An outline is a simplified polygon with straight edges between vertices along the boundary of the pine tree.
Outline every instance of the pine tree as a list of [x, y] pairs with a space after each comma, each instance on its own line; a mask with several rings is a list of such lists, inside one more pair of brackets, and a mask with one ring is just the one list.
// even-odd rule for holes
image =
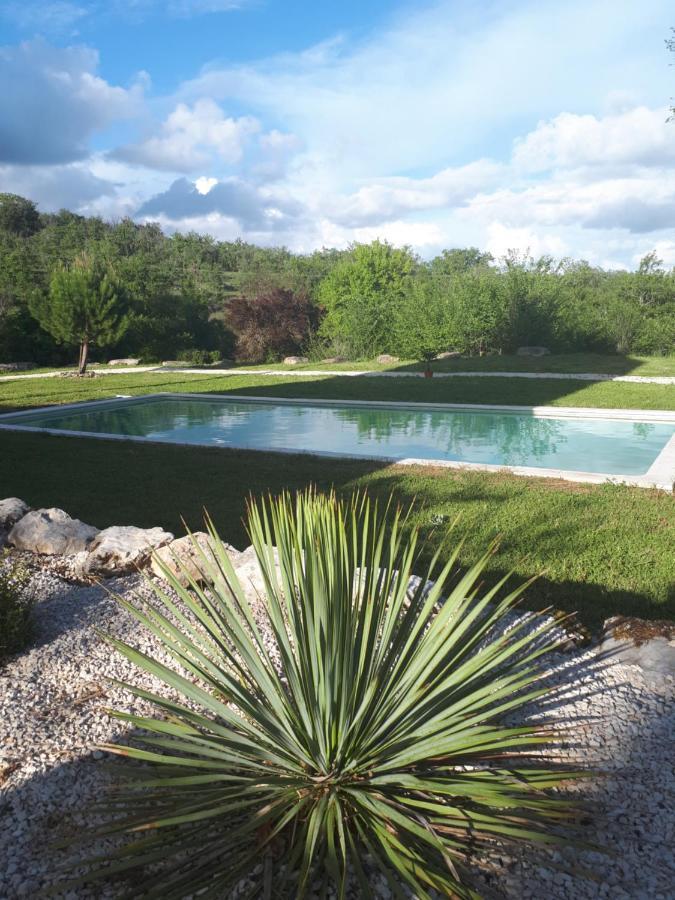
[[108, 346], [117, 343], [128, 328], [129, 320], [125, 312], [122, 296], [111, 271], [99, 260], [88, 254], [81, 254], [70, 267], [61, 265], [52, 272], [48, 294], [35, 294], [30, 304], [30, 310], [41, 326], [60, 343], [79, 346], [79, 374], [85, 374], [91, 345]]

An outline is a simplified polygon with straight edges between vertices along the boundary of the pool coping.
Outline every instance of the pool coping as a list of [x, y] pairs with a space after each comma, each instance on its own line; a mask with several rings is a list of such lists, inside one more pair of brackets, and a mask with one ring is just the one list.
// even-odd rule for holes
[[[41, 413], [58, 413], [65, 410], [102, 407], [124, 403], [130, 405], [148, 400], [165, 399], [215, 399], [288, 405], [348, 407], [370, 407], [421, 410], [472, 410], [478, 412], [511, 412], [545, 418], [609, 419], [619, 421], [637, 421], [649, 423], [675, 423], [675, 412], [659, 410], [619, 409], [601, 409], [585, 407], [565, 407], [439, 403], [318, 399], [314, 398], [286, 398], [232, 394], [220, 395], [186, 392], [159, 392], [145, 395], [117, 395], [112, 398], [36, 408], [17, 412], [0, 414], [0, 431], [14, 431], [106, 440], [119, 440], [162, 445], [209, 448], [209, 445], [200, 445], [189, 442], [169, 442], [141, 436], [72, 431], [3, 423], [6, 418], [19, 419]], [[526, 477], [536, 477], [595, 484], [612, 483], [672, 492], [675, 486], [675, 432], [644, 475], [625, 475], [522, 466], [502, 465], [438, 459], [354, 455], [325, 451], [276, 448], [267, 450], [245, 446], [213, 448], [255, 452], [380, 461], [395, 465], [506, 473]]]

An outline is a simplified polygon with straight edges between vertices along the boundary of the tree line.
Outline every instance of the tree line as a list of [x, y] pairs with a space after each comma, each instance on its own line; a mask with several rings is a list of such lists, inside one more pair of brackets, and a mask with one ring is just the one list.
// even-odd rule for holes
[[274, 361], [290, 353], [364, 360], [385, 352], [405, 358], [428, 358], [447, 349], [469, 354], [508, 353], [523, 345], [543, 345], [556, 352], [582, 351], [659, 354], [675, 352], [675, 269], [666, 269], [654, 253], [646, 254], [635, 271], [604, 270], [582, 261], [511, 253], [499, 260], [474, 248], [446, 250], [427, 262], [407, 248], [396, 248], [385, 242], [355, 244], [345, 250], [326, 249], [303, 255], [282, 248], [262, 248], [240, 240], [229, 242], [194, 233], [165, 235], [158, 224], [138, 224], [127, 218], [114, 223], [65, 211], [45, 214], [26, 198], [0, 194], [0, 361], [31, 360], [46, 364], [72, 362], [75, 345], [85, 357], [134, 356], [150, 361], [178, 358], [196, 362], [235, 357], [248, 362]]

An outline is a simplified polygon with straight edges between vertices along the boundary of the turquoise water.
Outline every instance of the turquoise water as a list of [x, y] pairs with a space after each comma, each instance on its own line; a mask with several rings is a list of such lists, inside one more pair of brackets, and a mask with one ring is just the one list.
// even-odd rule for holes
[[675, 431], [674, 424], [652, 423], [599, 419], [546, 418], [507, 412], [463, 410], [421, 410], [403, 406], [354, 407], [347, 404], [336, 406], [224, 399], [167, 397], [78, 409], [39, 411], [27, 416], [4, 416], [0, 423], [102, 435], [135, 436], [164, 442], [265, 450], [290, 450], [340, 454], [345, 456], [436, 459], [499, 465], [525, 466], [615, 474], [644, 475]]

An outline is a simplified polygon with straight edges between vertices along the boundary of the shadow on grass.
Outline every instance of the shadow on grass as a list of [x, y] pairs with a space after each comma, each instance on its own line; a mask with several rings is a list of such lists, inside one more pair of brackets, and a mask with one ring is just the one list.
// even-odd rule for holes
[[[644, 365], [644, 360], [627, 355], [587, 353], [570, 353], [538, 356], [519, 356], [512, 354], [492, 354], [484, 356], [453, 358], [432, 361], [431, 368], [436, 372], [478, 371], [493, 372], [560, 373], [588, 373], [614, 375], [627, 375]], [[425, 371], [426, 362], [413, 362], [394, 366], [390, 371]]]
[[[0, 466], [0, 496], [19, 496], [35, 507], [57, 506], [100, 529], [118, 523], [146, 527], [161, 526], [177, 535], [183, 533], [183, 518], [192, 531], [202, 528], [204, 509], [209, 511], [223, 539], [241, 550], [250, 544], [243, 523], [247, 497], [314, 486], [346, 493], [362, 488], [385, 500], [391, 495], [404, 507], [413, 506], [412, 519], [428, 542], [427, 558], [439, 544], [446, 553], [461, 538], [466, 539], [461, 560], [469, 566], [498, 535], [502, 543], [485, 574], [491, 581], [512, 570], [516, 583], [541, 574], [525, 599], [529, 609], [550, 606], [577, 613], [586, 625], [596, 629], [606, 617], [616, 614], [675, 619], [675, 589], [672, 576], [672, 536], [675, 519], [674, 499], [668, 494], [618, 486], [587, 486], [498, 474], [398, 467], [379, 461], [100, 440], [7, 432], [0, 437], [9, 465]], [[447, 535], [448, 526], [459, 516], [458, 527]]]

